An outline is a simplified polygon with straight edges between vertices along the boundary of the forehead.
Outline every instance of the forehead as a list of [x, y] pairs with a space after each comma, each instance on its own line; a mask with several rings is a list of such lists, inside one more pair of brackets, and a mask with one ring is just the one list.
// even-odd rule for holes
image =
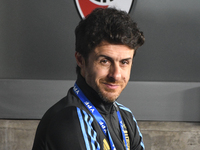
[[106, 42], [102, 42], [101, 44], [94, 49], [93, 54], [93, 55], [100, 56], [98, 55], [103, 55], [113, 58], [123, 59], [127, 57], [128, 58], [132, 58], [134, 54], [134, 49], [132, 49], [125, 45], [119, 44], [111, 44]]

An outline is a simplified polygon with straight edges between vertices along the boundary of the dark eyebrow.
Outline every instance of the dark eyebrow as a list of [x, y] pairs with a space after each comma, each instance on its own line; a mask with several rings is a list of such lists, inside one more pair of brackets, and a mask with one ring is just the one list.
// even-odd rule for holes
[[124, 60], [129, 60], [133, 58], [129, 57], [127, 58], [121, 59]]
[[112, 60], [114, 60], [110, 57], [105, 55], [99, 55], [98, 58], [103, 57], [111, 61]]
[[[99, 55], [98, 58], [103, 57], [111, 61], [114, 60], [110, 57], [105, 55]], [[133, 58], [129, 57], [127, 58], [125, 58], [120, 61], [125, 60], [131, 60]]]

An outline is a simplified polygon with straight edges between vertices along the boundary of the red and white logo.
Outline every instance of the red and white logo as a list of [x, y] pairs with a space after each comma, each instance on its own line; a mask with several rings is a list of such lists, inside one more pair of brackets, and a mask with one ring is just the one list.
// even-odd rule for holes
[[114, 7], [121, 10], [126, 11], [128, 14], [130, 10], [133, 2], [135, 0], [75, 0], [76, 5], [80, 14], [82, 18], [84, 18], [89, 14], [93, 11], [91, 10], [93, 10], [98, 7], [105, 8], [110, 7]]

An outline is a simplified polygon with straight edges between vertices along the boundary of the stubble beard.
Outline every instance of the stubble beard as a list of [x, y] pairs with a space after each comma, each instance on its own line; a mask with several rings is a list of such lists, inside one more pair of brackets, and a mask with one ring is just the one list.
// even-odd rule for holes
[[116, 101], [118, 97], [119, 96], [115, 96], [115, 97], [111, 99], [112, 98], [108, 98], [108, 97], [103, 95], [102, 92], [98, 92], [98, 94], [103, 101], [103, 102], [108, 103], [112, 103]]
[[[104, 102], [108, 103], [112, 103], [116, 101], [120, 95], [123, 90], [123, 88], [121, 91], [113, 89], [106, 89], [104, 86], [100, 85], [102, 86], [97, 86], [97, 83], [96, 86], [96, 91], [100, 97], [103, 101]], [[122, 87], [123, 83], [124, 82], [117, 82], [111, 78], [107, 79], [103, 79], [99, 81], [101, 84], [106, 83], [116, 84], [120, 86], [118, 87]], [[113, 94], [115, 95], [112, 95]]]
[[120, 94], [121, 93], [116, 93], [116, 95], [114, 95], [111, 97], [109, 97], [109, 91], [112, 95], [112, 92], [116, 92], [113, 90], [107, 90], [103, 89], [106, 91], [101, 91], [101, 89], [97, 87], [97, 91], [96, 91], [100, 97], [103, 101], [103, 102], [107, 103], [111, 103], [115, 102], [118, 98]]

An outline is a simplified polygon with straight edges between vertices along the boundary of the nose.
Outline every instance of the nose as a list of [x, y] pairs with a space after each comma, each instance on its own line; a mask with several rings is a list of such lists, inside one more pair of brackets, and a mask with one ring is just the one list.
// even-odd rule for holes
[[115, 81], [117, 81], [121, 79], [121, 69], [119, 65], [118, 64], [115, 64], [111, 65], [109, 72], [109, 76], [108, 74], [109, 78], [111, 78]]

